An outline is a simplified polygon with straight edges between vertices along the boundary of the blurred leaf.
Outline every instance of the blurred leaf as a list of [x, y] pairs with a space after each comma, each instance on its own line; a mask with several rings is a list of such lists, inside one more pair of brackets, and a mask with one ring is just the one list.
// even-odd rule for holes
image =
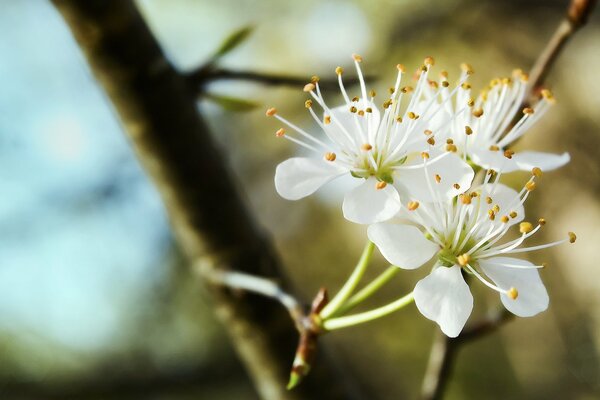
[[213, 56], [213, 60], [217, 60], [219, 58], [232, 51], [246, 40], [250, 35], [255, 28], [252, 26], [246, 26], [235, 31], [226, 38], [221, 44], [219, 48]]
[[222, 95], [206, 94], [205, 98], [220, 106], [224, 109], [229, 111], [240, 112], [245, 112], [253, 110], [262, 105], [255, 101], [233, 97]]

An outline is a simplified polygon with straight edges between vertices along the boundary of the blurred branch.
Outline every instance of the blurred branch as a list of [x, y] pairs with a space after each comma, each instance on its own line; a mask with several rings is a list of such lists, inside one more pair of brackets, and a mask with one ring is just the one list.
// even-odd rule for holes
[[565, 16], [544, 49], [540, 54], [530, 72], [530, 83], [529, 85], [530, 95], [534, 95], [544, 83], [549, 72], [567, 43], [579, 29], [586, 24], [596, 4], [597, 0], [571, 0], [569, 7]]
[[[302, 77], [280, 74], [272, 74], [249, 71], [227, 69], [214, 67], [210, 65], [188, 73], [186, 77], [194, 87], [202, 87], [215, 81], [226, 80], [243, 80], [273, 86], [294, 86], [301, 88], [307, 83], [311, 81], [311, 77]], [[337, 78], [333, 79], [319, 79], [319, 84], [322, 89], [337, 89], [339, 84]], [[345, 85], [356, 85], [359, 81], [357, 77], [349, 77], [344, 79]], [[366, 80], [373, 79], [373, 77], [367, 76]]]
[[421, 390], [421, 400], [436, 400], [442, 398], [448, 381], [451, 375], [453, 365], [458, 351], [461, 346], [483, 337], [498, 330], [499, 328], [512, 319], [512, 314], [503, 308], [479, 322], [467, 328], [456, 338], [449, 338], [440, 331], [436, 332], [436, 336], [433, 343]]
[[[136, 7], [134, 1], [116, 0], [53, 0], [83, 51], [93, 73], [108, 95], [140, 160], [161, 194], [177, 239], [188, 259], [202, 263], [206, 269], [236, 271], [273, 278], [285, 283], [286, 279], [283, 269], [270, 241], [256, 224], [239, 193], [225, 157], [217, 147], [196, 105], [197, 90], [189, 85], [189, 81], [170, 64]], [[351, 398], [359, 396], [351, 391], [327, 358], [322, 358], [305, 384], [292, 393], [285, 389], [292, 353], [295, 348], [296, 331], [288, 316], [276, 303], [258, 296], [243, 298], [220, 286], [210, 285], [215, 312], [224, 325], [261, 398], [266, 399], [329, 398]]]

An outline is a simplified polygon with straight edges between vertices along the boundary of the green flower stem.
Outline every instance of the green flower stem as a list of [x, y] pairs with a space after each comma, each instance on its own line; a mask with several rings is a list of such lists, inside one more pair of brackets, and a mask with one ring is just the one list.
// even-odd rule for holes
[[368, 241], [354, 270], [347, 281], [336, 295], [320, 313], [320, 317], [324, 320], [333, 315], [351, 295], [354, 289], [355, 289], [363, 275], [369, 263], [375, 247], [374, 243]]
[[354, 295], [341, 307], [338, 310], [334, 315], [343, 315], [368, 298], [377, 291], [400, 271], [400, 268], [394, 265], [390, 266], [374, 280]]
[[413, 302], [414, 300], [413, 292], [412, 292], [393, 302], [381, 307], [365, 312], [323, 321], [322, 325], [324, 329], [328, 331], [352, 326], [356, 325], [380, 318], [398, 310]]

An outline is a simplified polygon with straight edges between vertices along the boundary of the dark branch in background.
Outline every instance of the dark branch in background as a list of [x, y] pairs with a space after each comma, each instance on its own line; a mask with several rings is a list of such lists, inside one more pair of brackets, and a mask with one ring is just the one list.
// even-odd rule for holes
[[[201, 88], [207, 84], [217, 81], [230, 80], [237, 80], [248, 81], [271, 86], [295, 86], [301, 89], [306, 84], [311, 81], [311, 77], [302, 77], [280, 74], [273, 74], [239, 70], [232, 70], [223, 68], [208, 66], [210, 67], [204, 67], [186, 74], [186, 77], [192, 86]], [[339, 87], [338, 78], [320, 78], [319, 83], [322, 89], [335, 89]], [[344, 79], [344, 84], [353, 85], [358, 83], [358, 77], [348, 77]], [[375, 79], [372, 77], [368, 76], [364, 79]]]
[[[177, 239], [190, 263], [201, 262], [206, 271], [223, 269], [273, 278], [285, 284], [286, 280], [280, 262], [264, 232], [255, 223], [239, 194], [236, 183], [227, 167], [227, 159], [216, 146], [209, 131], [196, 106], [197, 89], [169, 63], [133, 2], [122, 0], [53, 0], [83, 51], [93, 73], [108, 95], [140, 160], [161, 194]], [[240, 358], [253, 381], [257, 391], [262, 399], [321, 398], [333, 399], [358, 397], [353, 386], [342, 380], [327, 358], [322, 357], [310, 377], [297, 391], [287, 392], [285, 387], [297, 336], [296, 330], [289, 317], [278, 304], [260, 296], [242, 296], [219, 285], [209, 285], [216, 314], [223, 323]]]
[[[470, 328], [465, 329], [457, 338], [451, 339], [440, 333], [435, 337], [421, 390], [421, 400], [433, 400], [442, 398], [448, 381], [450, 377], [453, 364], [459, 347], [464, 344], [482, 337], [495, 331], [512, 319], [512, 315], [504, 309]], [[571, 0], [566, 15], [534, 64], [530, 72], [527, 98], [531, 98], [536, 95], [544, 83], [547, 76], [567, 42], [588, 20], [597, 1], [593, 0]]]

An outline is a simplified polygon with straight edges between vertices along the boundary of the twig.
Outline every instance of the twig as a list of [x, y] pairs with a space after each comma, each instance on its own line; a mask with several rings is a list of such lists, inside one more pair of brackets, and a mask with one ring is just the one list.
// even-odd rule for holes
[[595, 6], [597, 0], [572, 0], [565, 16], [544, 49], [540, 54], [530, 72], [529, 97], [537, 92], [543, 84], [548, 74], [567, 42], [581, 27], [585, 25]]
[[[224, 69], [226, 68], [202, 67], [185, 75], [193, 87], [201, 87], [211, 82], [223, 80], [243, 80], [273, 86], [296, 86], [300, 88], [311, 81], [311, 77], [303, 77], [280, 74], [272, 74], [249, 71]], [[333, 89], [337, 88], [339, 84], [337, 79], [324, 78], [319, 80], [319, 85], [324, 89]], [[358, 77], [348, 77], [343, 80], [346, 85], [353, 85], [359, 82]], [[372, 77], [365, 77], [365, 79], [375, 79]]]

